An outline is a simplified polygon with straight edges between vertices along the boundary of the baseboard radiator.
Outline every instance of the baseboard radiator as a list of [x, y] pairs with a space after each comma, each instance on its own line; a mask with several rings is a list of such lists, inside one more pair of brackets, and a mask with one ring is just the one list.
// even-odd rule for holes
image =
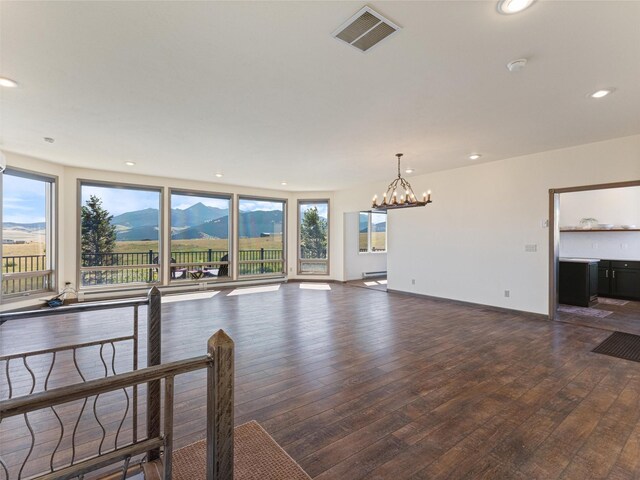
[[363, 272], [362, 274], [362, 278], [365, 279], [369, 278], [386, 276], [387, 275], [387, 271], [377, 271], [375, 272]]

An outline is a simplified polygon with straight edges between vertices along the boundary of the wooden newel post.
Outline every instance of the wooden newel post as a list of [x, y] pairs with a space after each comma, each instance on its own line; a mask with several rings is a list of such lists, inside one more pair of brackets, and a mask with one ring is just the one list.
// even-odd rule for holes
[[233, 480], [234, 452], [234, 344], [232, 340], [223, 330], [219, 330], [208, 341], [208, 355], [211, 361], [207, 369], [207, 480]]
[[[149, 302], [147, 312], [147, 367], [161, 365], [161, 293], [157, 287], [153, 287], [148, 294]], [[159, 437], [161, 433], [161, 384], [160, 380], [155, 380], [147, 383], [147, 404], [146, 415], [147, 437], [150, 439]], [[159, 449], [155, 449], [148, 452], [148, 461], [150, 462], [160, 458], [160, 453]]]

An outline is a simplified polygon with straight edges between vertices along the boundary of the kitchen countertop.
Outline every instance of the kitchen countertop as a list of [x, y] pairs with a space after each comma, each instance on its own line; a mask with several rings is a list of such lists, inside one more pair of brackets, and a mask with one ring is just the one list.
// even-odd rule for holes
[[560, 257], [559, 261], [563, 262], [582, 263], [596, 263], [600, 261], [600, 259], [579, 258]]

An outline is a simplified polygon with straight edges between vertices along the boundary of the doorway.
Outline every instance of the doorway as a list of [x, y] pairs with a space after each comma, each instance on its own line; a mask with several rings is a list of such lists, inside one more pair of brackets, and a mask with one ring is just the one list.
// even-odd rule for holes
[[640, 180], [634, 181], [556, 189], [549, 189], [549, 319], [613, 330], [621, 330], [640, 335]]

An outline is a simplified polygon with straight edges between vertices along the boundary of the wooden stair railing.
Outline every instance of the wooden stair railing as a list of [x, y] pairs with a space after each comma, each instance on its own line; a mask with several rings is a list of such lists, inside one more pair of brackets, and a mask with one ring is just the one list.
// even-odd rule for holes
[[[105, 393], [145, 384], [161, 386], [164, 382], [164, 395], [163, 428], [143, 439], [135, 439], [128, 444], [105, 451], [66, 466], [55, 468], [51, 464], [51, 471], [31, 478], [39, 480], [62, 480], [77, 477], [107, 466], [122, 462], [122, 478], [126, 478], [127, 469], [132, 458], [150, 452], [163, 450], [162, 461], [163, 465], [162, 478], [168, 480], [172, 479], [174, 376], [201, 369], [207, 368], [207, 480], [232, 480], [234, 447], [233, 428], [234, 408], [233, 404], [234, 344], [224, 331], [220, 330], [208, 340], [207, 355], [149, 367], [135, 371], [120, 374], [6, 400], [0, 402], [0, 420], [19, 415], [27, 415], [32, 412], [79, 400], [84, 400]], [[5, 474], [8, 479], [8, 472], [5, 467]], [[151, 457], [149, 461], [158, 461]], [[157, 404], [161, 403], [158, 395]], [[0, 473], [4, 467], [0, 466]]]
[[[56, 360], [66, 353], [72, 354], [74, 373], [84, 382], [86, 374], [77, 359], [77, 354], [99, 346], [99, 359], [104, 367], [104, 378], [115, 375], [116, 347], [131, 342], [131, 367], [134, 372], [139, 368], [139, 307], [147, 305], [147, 366], [159, 365], [161, 361], [161, 293], [157, 287], [152, 287], [146, 297], [116, 300], [77, 303], [60, 307], [0, 313], [0, 334], [6, 334], [1, 330], [5, 323], [18, 321], [27, 322], [34, 319], [98, 311], [118, 309], [131, 307], [133, 311], [133, 320], [132, 333], [93, 341], [60, 346], [28, 352], [0, 355], [0, 366], [5, 374], [6, 385], [1, 385], [0, 393], [6, 390], [7, 394], [0, 394], [0, 400], [12, 399], [16, 395], [12, 383], [11, 365], [15, 363], [23, 365], [30, 377], [30, 395], [35, 391], [37, 382], [36, 373], [30, 367], [29, 361], [41, 362], [48, 361], [48, 369], [41, 370], [47, 374], [42, 383], [47, 391], [50, 378], [56, 364]], [[156, 381], [147, 386], [152, 395], [147, 395], [147, 438], [158, 436], [160, 429], [160, 396], [159, 383]], [[134, 441], [138, 439], [138, 385], [133, 385], [132, 390], [132, 437]], [[9, 467], [4, 463], [0, 451], [0, 480], [9, 477]], [[32, 440], [29, 455], [24, 459], [18, 474], [18, 478], [23, 478], [22, 474], [31, 453], [35, 439], [32, 434]], [[112, 350], [111, 373], [103, 352], [104, 348]], [[75, 434], [80, 418], [73, 429], [71, 464], [75, 459]], [[156, 448], [150, 451], [148, 455], [153, 458], [157, 458], [160, 451]], [[30, 420], [25, 415], [25, 424], [31, 432]], [[123, 393], [127, 396], [127, 409], [129, 404], [128, 392], [124, 388]], [[59, 444], [52, 454], [52, 463]], [[121, 424], [116, 435], [116, 442], [120, 432]], [[58, 417], [57, 413], [52, 409], [53, 414]]]

